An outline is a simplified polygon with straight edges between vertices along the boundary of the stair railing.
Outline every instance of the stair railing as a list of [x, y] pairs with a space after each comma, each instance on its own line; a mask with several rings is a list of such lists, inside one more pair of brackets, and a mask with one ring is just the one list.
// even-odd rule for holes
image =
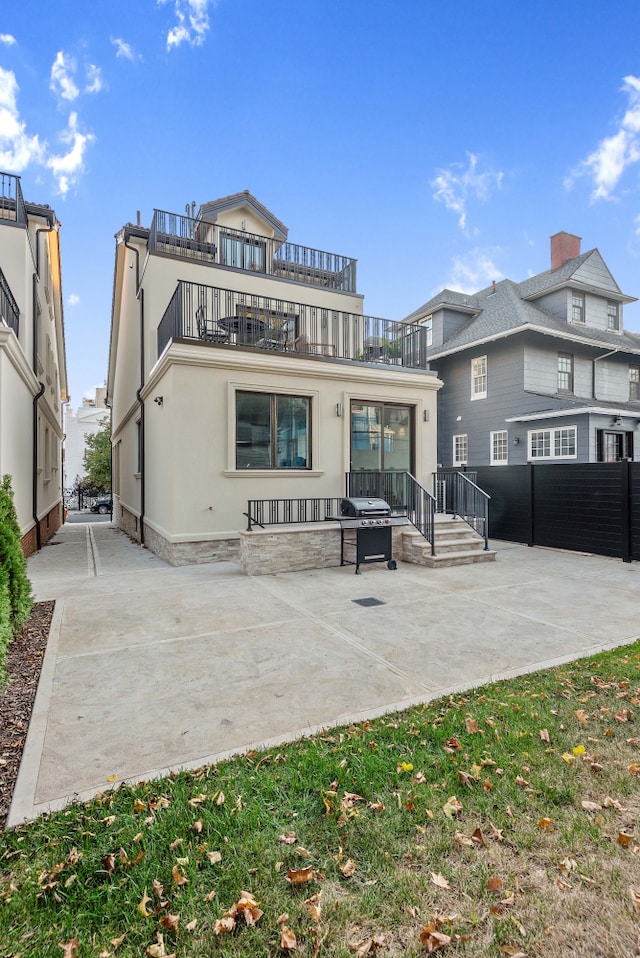
[[435, 527], [436, 498], [416, 480], [409, 472], [380, 471], [357, 471], [346, 473], [346, 495], [357, 497], [380, 497], [389, 503], [393, 512], [405, 512], [410, 522], [431, 545], [431, 554], [435, 556]]
[[490, 496], [476, 485], [465, 473], [457, 472], [449, 475], [446, 479], [454, 481], [452, 491], [453, 499], [453, 513], [461, 518], [478, 534], [484, 539], [484, 550], [489, 551], [488, 533], [489, 507]]

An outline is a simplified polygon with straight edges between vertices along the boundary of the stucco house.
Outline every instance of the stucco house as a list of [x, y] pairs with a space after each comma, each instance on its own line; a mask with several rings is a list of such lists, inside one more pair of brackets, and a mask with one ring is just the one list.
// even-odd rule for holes
[[590, 462], [640, 458], [640, 336], [623, 330], [623, 306], [636, 300], [621, 291], [597, 249], [580, 253], [581, 238], [561, 231], [551, 237], [551, 268], [521, 282], [503, 280], [471, 295], [445, 289], [407, 317], [407, 322], [423, 324], [427, 332], [430, 366], [444, 383], [438, 397], [438, 462], [443, 467], [499, 465], [565, 461]]
[[436, 397], [440, 382], [427, 368], [426, 331], [418, 324], [402, 324], [363, 314], [363, 296], [357, 291], [355, 259], [291, 243], [285, 225], [247, 190], [176, 214], [155, 209], [150, 227], [127, 223], [116, 236], [113, 307], [107, 389], [112, 418], [114, 521], [126, 532], [172, 563], [235, 558], [249, 499], [293, 500], [344, 495], [345, 474], [353, 470], [409, 471], [427, 486], [436, 464]]
[[86, 437], [100, 431], [110, 419], [110, 411], [106, 405], [106, 387], [97, 387], [94, 397], [83, 397], [81, 406], [74, 410], [69, 406], [65, 406], [64, 423], [64, 487], [65, 493], [69, 494], [77, 479], [82, 479], [86, 472], [84, 457], [86, 450]]
[[0, 171], [0, 475], [10, 474], [25, 555], [31, 554], [52, 536], [62, 522], [62, 410], [67, 398], [67, 389], [59, 233], [60, 225], [51, 207], [24, 202], [20, 177]]

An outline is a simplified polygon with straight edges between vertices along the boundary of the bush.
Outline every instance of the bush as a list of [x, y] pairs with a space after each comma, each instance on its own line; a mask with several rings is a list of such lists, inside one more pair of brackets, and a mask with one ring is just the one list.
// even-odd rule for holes
[[10, 476], [5, 475], [0, 484], [0, 685], [4, 683], [6, 672], [6, 655], [8, 646], [11, 639], [28, 619], [33, 605], [30, 583], [26, 573], [26, 561], [20, 545], [20, 531], [14, 504]]

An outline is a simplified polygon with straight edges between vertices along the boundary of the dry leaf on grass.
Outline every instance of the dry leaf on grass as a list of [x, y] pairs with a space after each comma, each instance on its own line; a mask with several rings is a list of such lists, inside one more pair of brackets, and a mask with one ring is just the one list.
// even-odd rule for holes
[[423, 927], [420, 933], [420, 941], [426, 948], [428, 955], [450, 944], [452, 937], [436, 930], [435, 923], [431, 923]]
[[68, 942], [64, 943], [59, 943], [59, 947], [62, 948], [64, 953], [63, 958], [73, 958], [76, 954], [80, 947], [79, 942], [77, 938], [74, 938]]
[[449, 798], [443, 807], [443, 812], [447, 817], [452, 818], [461, 812], [463, 808], [462, 804], [455, 795]]
[[296, 833], [292, 831], [284, 834], [280, 834], [278, 837], [279, 841], [288, 845], [294, 845], [297, 839]]
[[439, 873], [438, 874], [431, 872], [431, 882], [435, 885], [441, 888], [446, 889], [450, 889], [450, 883], [443, 875]]
[[351, 859], [347, 859], [344, 865], [340, 866], [340, 870], [344, 877], [348, 878], [352, 877], [355, 872], [356, 868], [356, 863]]
[[286, 880], [289, 881], [291, 885], [303, 884], [316, 878], [316, 874], [315, 869], [311, 866], [301, 869], [290, 869], [286, 876]]
[[292, 950], [297, 948], [297, 940], [293, 931], [284, 924], [281, 929], [281, 948], [284, 950]]

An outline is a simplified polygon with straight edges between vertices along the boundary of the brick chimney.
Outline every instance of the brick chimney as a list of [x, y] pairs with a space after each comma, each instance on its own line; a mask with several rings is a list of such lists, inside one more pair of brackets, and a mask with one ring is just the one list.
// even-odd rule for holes
[[580, 255], [581, 237], [563, 231], [555, 234], [550, 238], [551, 248], [551, 270], [556, 269], [563, 265], [566, 261]]

